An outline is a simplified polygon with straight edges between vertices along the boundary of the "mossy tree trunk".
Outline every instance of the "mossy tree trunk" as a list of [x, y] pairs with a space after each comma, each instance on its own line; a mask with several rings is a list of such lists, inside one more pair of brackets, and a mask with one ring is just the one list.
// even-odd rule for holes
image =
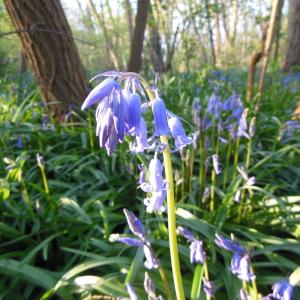
[[86, 94], [86, 86], [84, 76], [84, 72], [76, 46], [68, 23], [61, 4], [59, 0], [4, 0], [8, 12], [21, 41], [23, 50], [28, 64], [40, 87], [42, 98], [57, 119], [62, 120], [68, 105], [81, 102]]

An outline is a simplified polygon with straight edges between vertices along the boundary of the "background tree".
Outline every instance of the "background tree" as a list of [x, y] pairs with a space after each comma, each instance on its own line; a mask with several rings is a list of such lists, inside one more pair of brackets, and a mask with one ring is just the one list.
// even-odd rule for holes
[[42, 97], [57, 118], [62, 119], [63, 115], [66, 110], [68, 105], [82, 100], [86, 93], [86, 88], [83, 70], [77, 48], [73, 39], [72, 33], [60, 2], [56, 0], [49, 1], [45, 0], [5, 0], [4, 2], [13, 24], [19, 36], [26, 59], [40, 87]]
[[289, 19], [288, 30], [288, 43], [285, 60], [284, 66], [284, 70], [286, 71], [290, 71], [296, 67], [296, 66], [300, 66], [300, 2], [297, 0], [290, 0], [289, 3], [289, 16], [288, 21]]
[[127, 69], [130, 71], [134, 72], [138, 72], [141, 70], [142, 64], [142, 56], [144, 37], [146, 25], [147, 24], [148, 6], [150, 5], [150, 1], [148, 0], [138, 0], [136, 17], [135, 20], [135, 26], [131, 41], [131, 45], [130, 56]]

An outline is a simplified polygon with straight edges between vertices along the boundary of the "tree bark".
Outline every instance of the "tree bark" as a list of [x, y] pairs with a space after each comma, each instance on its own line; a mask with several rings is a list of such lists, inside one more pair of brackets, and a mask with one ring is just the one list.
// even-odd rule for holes
[[217, 66], [216, 65], [216, 55], [214, 42], [213, 33], [211, 22], [211, 18], [209, 4], [208, 0], [205, 0], [204, 2], [206, 13], [207, 22], [209, 35], [210, 45], [212, 57], [213, 67]]
[[274, 45], [275, 43], [274, 56], [274, 61], [277, 62], [278, 58], [279, 49], [280, 45], [281, 27], [282, 10], [284, 2], [284, 0], [280, 0], [279, 7], [280, 5], [279, 10], [276, 19], [276, 26], [274, 40], [275, 38]]
[[68, 105], [82, 101], [86, 94], [86, 88], [83, 70], [78, 52], [68, 23], [62, 7], [59, 0], [4, 0], [4, 2], [13, 24], [18, 33], [27, 62], [34, 75], [37, 80], [41, 90], [42, 97], [57, 119], [62, 120]]
[[142, 56], [144, 37], [147, 20], [148, 11], [148, 7], [151, 1], [147, 0], [138, 0], [137, 11], [135, 22], [135, 26], [131, 42], [131, 45], [130, 56], [127, 69], [132, 72], [140, 72], [142, 65]]
[[295, 67], [300, 66], [300, 1], [298, 0], [290, 0], [289, 3], [289, 23], [288, 28], [289, 26], [288, 35], [288, 44], [287, 48], [285, 61], [283, 70], [288, 71], [292, 71]]
[[266, 37], [267, 35], [268, 23], [263, 23], [261, 27], [262, 31], [262, 34], [260, 44], [260, 49], [253, 52], [248, 61], [248, 65], [247, 84], [247, 88], [246, 97], [248, 101], [252, 101], [253, 99], [255, 78], [256, 66], [261, 59], [263, 55], [265, 48]]

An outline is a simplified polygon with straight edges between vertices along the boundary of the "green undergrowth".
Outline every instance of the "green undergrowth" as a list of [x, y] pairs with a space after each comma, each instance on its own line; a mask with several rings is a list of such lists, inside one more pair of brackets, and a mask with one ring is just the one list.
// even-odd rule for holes
[[[1, 212], [0, 229], [0, 299], [80, 299], [95, 294], [127, 297], [124, 283], [131, 282], [143, 300], [143, 254], [141, 250], [110, 242], [109, 238], [112, 233], [129, 233], [122, 210], [126, 208], [135, 212], [146, 225], [147, 231], [171, 285], [171, 274], [165, 215], [146, 215], [143, 203], [144, 194], [137, 187], [138, 173], [137, 164], [142, 162], [149, 163], [152, 153], [135, 156], [129, 153], [127, 143], [118, 146], [117, 150], [110, 158], [97, 144], [93, 112], [78, 114], [73, 111], [67, 123], [57, 124], [41, 102], [40, 95], [34, 84], [28, 79], [14, 80], [3, 79], [0, 88], [0, 208]], [[275, 73], [269, 77], [260, 112], [256, 114], [257, 130], [252, 145], [249, 173], [257, 178], [255, 186], [244, 189], [244, 200], [239, 204], [233, 201], [234, 194], [242, 184], [242, 178], [234, 167], [234, 156], [237, 150], [239, 165], [245, 163], [248, 141], [242, 139], [237, 148], [233, 145], [227, 162], [228, 145], [222, 144], [219, 150], [224, 173], [212, 183], [210, 169], [203, 185], [199, 179], [202, 155], [190, 145], [182, 154], [174, 153], [174, 158], [178, 225], [187, 227], [204, 241], [211, 280], [215, 281], [217, 289], [216, 299], [238, 299], [241, 283], [230, 271], [230, 254], [215, 247], [214, 240], [215, 233], [234, 234], [250, 252], [260, 292], [267, 295], [273, 282], [286, 277], [299, 265], [300, 259], [300, 140], [299, 133], [295, 132], [290, 136], [284, 136], [285, 124], [289, 120], [300, 93], [284, 85], [279, 75]], [[197, 73], [168, 75], [161, 78], [159, 83], [160, 91], [170, 110], [184, 118], [187, 131], [191, 133], [196, 129], [192, 121], [192, 107], [195, 96], [204, 103], [217, 87], [221, 97], [226, 100], [235, 90], [244, 100], [245, 72], [230, 70], [220, 75], [205, 71]], [[188, 245], [179, 238], [179, 247], [185, 292], [188, 296], [196, 289], [194, 276], [200, 276], [190, 264]], [[203, 200], [204, 187], [210, 188], [214, 183], [215, 205], [211, 212], [208, 200]], [[151, 271], [151, 276], [160, 294], [164, 295], [164, 289], [157, 272]], [[84, 276], [94, 276], [92, 285], [78, 285]], [[41, 169], [36, 160], [37, 153], [43, 157], [45, 164]], [[254, 103], [243, 103], [250, 110], [249, 116], [254, 116]], [[193, 299], [204, 299], [204, 292], [193, 293]], [[208, 149], [207, 157], [213, 153], [214, 149]]]

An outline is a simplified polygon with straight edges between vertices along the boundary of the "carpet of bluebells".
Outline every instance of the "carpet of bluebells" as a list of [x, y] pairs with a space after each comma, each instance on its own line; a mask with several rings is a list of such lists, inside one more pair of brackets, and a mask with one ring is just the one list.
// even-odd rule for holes
[[[255, 99], [249, 103], [245, 98], [246, 73], [234, 70], [167, 75], [156, 78], [146, 76], [148, 84], [135, 74], [110, 71], [97, 75], [91, 83], [91, 92], [80, 109], [71, 106], [62, 125], [56, 122], [41, 101], [39, 93], [30, 78], [7, 78], [2, 80], [0, 88], [0, 211], [0, 299], [176, 299], [177, 289], [170, 257], [169, 205], [166, 197], [173, 191], [175, 200], [176, 231], [174, 237], [177, 242], [183, 290], [186, 299], [296, 300], [300, 298], [300, 152], [300, 123], [292, 115], [300, 95], [300, 74], [281, 74], [277, 72], [269, 75], [259, 112], [255, 111]], [[174, 183], [167, 180], [166, 151], [170, 151]]]

